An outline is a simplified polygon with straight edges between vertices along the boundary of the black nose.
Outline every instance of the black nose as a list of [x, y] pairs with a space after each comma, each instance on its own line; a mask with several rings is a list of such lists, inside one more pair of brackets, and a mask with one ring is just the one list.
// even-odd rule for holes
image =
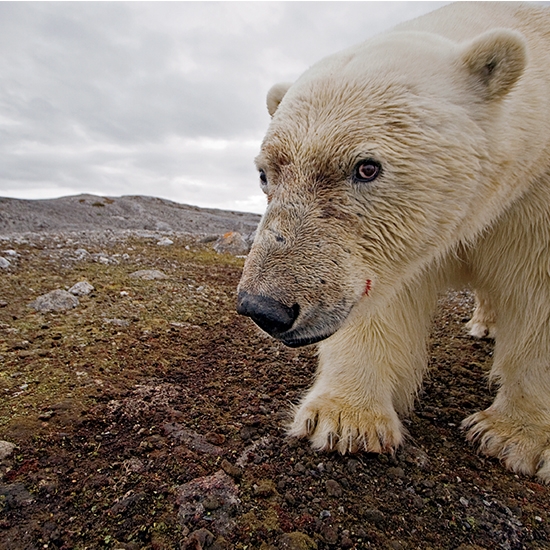
[[238, 294], [237, 313], [248, 316], [262, 329], [271, 335], [276, 337], [290, 329], [295, 321], [299, 314], [299, 304], [289, 307], [270, 297], [259, 295], [252, 295], [244, 291]]

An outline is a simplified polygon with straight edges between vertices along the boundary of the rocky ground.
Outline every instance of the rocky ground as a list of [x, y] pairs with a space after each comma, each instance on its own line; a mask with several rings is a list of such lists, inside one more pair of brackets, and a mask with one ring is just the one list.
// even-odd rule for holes
[[[191, 235], [175, 228], [94, 226], [62, 228], [46, 218], [49, 229], [0, 230], [0, 366], [0, 549], [297, 549], [383, 548], [394, 549], [550, 549], [549, 489], [530, 478], [506, 472], [498, 462], [480, 457], [459, 431], [462, 418], [490, 404], [493, 394], [486, 381], [493, 348], [491, 340], [474, 340], [466, 335], [464, 324], [472, 312], [472, 296], [466, 291], [449, 293], [441, 299], [432, 332], [429, 375], [414, 414], [405, 422], [411, 436], [396, 456], [321, 454], [312, 451], [306, 443], [285, 438], [285, 424], [292, 406], [311, 382], [316, 362], [313, 349], [290, 350], [259, 332], [250, 321], [235, 314], [235, 291], [244, 259], [214, 251], [213, 235], [239, 229], [221, 214], [219, 226], [192, 222], [201, 228]], [[88, 207], [103, 212], [113, 205], [96, 196]], [[0, 200], [0, 217], [6, 213]]]

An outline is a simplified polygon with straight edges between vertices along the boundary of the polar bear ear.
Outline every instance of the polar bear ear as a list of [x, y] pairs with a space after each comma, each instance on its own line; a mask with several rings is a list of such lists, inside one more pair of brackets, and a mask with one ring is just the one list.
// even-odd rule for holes
[[269, 114], [273, 117], [280, 103], [285, 95], [292, 84], [290, 83], [278, 83], [271, 87], [271, 88], [268, 92], [266, 101]]
[[471, 74], [476, 80], [476, 86], [481, 92], [485, 99], [489, 100], [503, 97], [508, 93], [523, 73], [527, 60], [526, 46], [523, 36], [518, 32], [508, 29], [495, 29], [479, 36], [467, 45], [462, 51], [461, 60]]

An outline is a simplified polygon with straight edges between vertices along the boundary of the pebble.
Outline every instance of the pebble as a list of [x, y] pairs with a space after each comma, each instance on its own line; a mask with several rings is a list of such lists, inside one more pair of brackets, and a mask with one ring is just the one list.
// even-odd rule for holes
[[286, 533], [281, 536], [278, 541], [278, 546], [279, 550], [317, 550], [317, 543], [306, 534], [301, 532], [292, 532], [290, 533]]
[[169, 246], [173, 244], [173, 241], [167, 237], [163, 237], [163, 238], [159, 240], [156, 244], [159, 246]]
[[343, 491], [342, 487], [337, 481], [328, 479], [330, 480], [327, 480], [325, 485], [328, 496], [337, 497], [341, 497], [343, 493]]
[[394, 478], [401, 479], [405, 477], [405, 473], [402, 467], [389, 467], [387, 471], [387, 475], [390, 477]]
[[214, 536], [211, 532], [203, 528], [193, 532], [181, 545], [180, 548], [183, 550], [196, 550], [197, 548], [202, 549], [211, 546], [214, 541]]
[[384, 521], [385, 517], [381, 511], [377, 509], [366, 509], [363, 513], [365, 520], [377, 526], [381, 525]]
[[333, 526], [329, 524], [323, 524], [320, 529], [320, 533], [324, 539], [326, 543], [333, 545], [338, 542], [338, 534], [337, 529]]
[[243, 475], [243, 469], [237, 466], [232, 464], [226, 459], [223, 459], [221, 465], [223, 471], [233, 478], [239, 480]]
[[71, 287], [68, 292], [76, 296], [86, 296], [90, 294], [94, 289], [92, 285], [86, 281], [80, 281]]
[[254, 495], [262, 497], [268, 497], [273, 495], [277, 493], [274, 482], [268, 479], [263, 479], [258, 481], [257, 485], [254, 486]]
[[203, 501], [203, 505], [205, 509], [205, 510], [210, 511], [216, 510], [220, 507], [220, 503], [219, 499], [214, 496], [207, 496]]
[[0, 460], [3, 460], [9, 457], [13, 452], [16, 446], [16, 445], [10, 442], [2, 440], [0, 440]]
[[0, 257], [0, 268], [4, 269], [8, 269], [11, 265], [11, 263], [5, 258], [1, 256]]
[[350, 539], [350, 534], [349, 530], [344, 530], [341, 537], [340, 546], [343, 549], [353, 548], [353, 542], [351, 538]]

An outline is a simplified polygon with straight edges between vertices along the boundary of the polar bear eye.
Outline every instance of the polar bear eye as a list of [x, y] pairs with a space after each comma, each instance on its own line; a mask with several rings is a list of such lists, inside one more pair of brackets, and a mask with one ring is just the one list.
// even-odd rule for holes
[[377, 178], [381, 171], [381, 165], [376, 161], [370, 159], [368, 160], [362, 161], [357, 165], [355, 169], [354, 176], [355, 180], [359, 182], [364, 183], [370, 182]]
[[261, 187], [264, 192], [266, 192], [268, 183], [267, 177], [263, 169], [259, 171], [260, 185]]

